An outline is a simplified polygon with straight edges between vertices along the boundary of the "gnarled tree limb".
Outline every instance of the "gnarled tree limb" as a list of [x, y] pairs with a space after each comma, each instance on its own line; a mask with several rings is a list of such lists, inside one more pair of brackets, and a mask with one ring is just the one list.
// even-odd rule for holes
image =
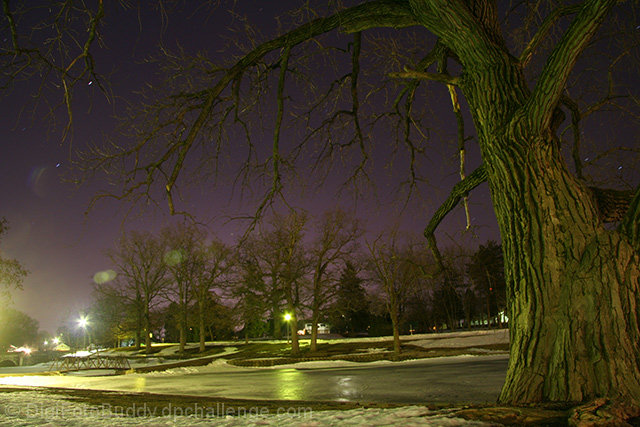
[[261, 44], [244, 56], [225, 72], [216, 83], [208, 91], [197, 118], [189, 128], [186, 138], [178, 143], [181, 147], [178, 159], [173, 167], [173, 171], [166, 184], [166, 193], [169, 199], [169, 205], [171, 213], [175, 212], [171, 197], [171, 191], [174, 186], [187, 154], [211, 113], [214, 106], [225, 89], [231, 84], [238, 81], [246, 69], [257, 64], [265, 55], [278, 49], [284, 48], [289, 49], [303, 42], [340, 27], [353, 31], [367, 28], [367, 22], [376, 27], [395, 26], [399, 25], [399, 21], [406, 23], [411, 22], [411, 12], [406, 1], [396, 0], [377, 0], [340, 11], [329, 17], [316, 19], [274, 39]]
[[458, 85], [460, 81], [458, 77], [452, 76], [445, 73], [433, 73], [422, 71], [412, 70], [405, 68], [404, 72], [389, 73], [389, 76], [393, 78], [410, 79], [423, 79], [441, 82], [450, 85]]
[[574, 4], [576, 5], [563, 6], [556, 9], [549, 14], [544, 20], [536, 33], [531, 39], [520, 55], [519, 60], [523, 67], [527, 65], [533, 54], [536, 49], [545, 38], [551, 29], [554, 23], [560, 18], [564, 16], [578, 12], [583, 4]]
[[443, 268], [442, 256], [438, 250], [434, 233], [437, 227], [446, 216], [459, 202], [463, 198], [472, 190], [482, 183], [487, 180], [487, 175], [484, 166], [482, 165], [477, 168], [469, 175], [464, 179], [456, 184], [445, 201], [436, 211], [429, 222], [423, 233], [427, 239], [431, 250], [440, 267]]
[[615, 3], [615, 0], [587, 0], [580, 11], [572, 22], [560, 41], [555, 47], [542, 71], [534, 90], [524, 109], [525, 116], [529, 118], [532, 130], [539, 131], [549, 128], [552, 120], [553, 113], [561, 97], [568, 78], [578, 57], [583, 51], [598, 29], [603, 19]]

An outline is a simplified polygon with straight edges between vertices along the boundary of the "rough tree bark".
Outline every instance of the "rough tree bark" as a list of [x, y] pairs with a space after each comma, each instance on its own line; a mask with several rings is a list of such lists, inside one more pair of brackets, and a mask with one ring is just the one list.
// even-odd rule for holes
[[502, 403], [517, 404], [546, 401], [580, 402], [600, 396], [637, 402], [640, 397], [640, 353], [637, 348], [640, 332], [639, 260], [629, 235], [606, 229], [601, 222], [591, 191], [568, 170], [559, 150], [553, 126], [553, 115], [568, 75], [578, 55], [594, 34], [614, 1], [586, 1], [550, 57], [534, 89], [530, 92], [523, 76], [521, 64], [488, 36], [467, 9], [451, 7], [445, 15], [439, 1], [411, 1], [417, 17], [431, 29], [456, 53], [466, 72], [460, 83], [473, 115], [492, 198], [503, 242], [510, 321], [510, 359], [506, 382], [499, 399]]

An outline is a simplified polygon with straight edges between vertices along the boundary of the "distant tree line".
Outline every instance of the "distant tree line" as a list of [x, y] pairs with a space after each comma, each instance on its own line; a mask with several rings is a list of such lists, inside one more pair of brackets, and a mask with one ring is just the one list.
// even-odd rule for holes
[[[22, 288], [22, 283], [28, 272], [20, 262], [14, 259], [5, 257], [0, 249], [0, 304], [7, 305], [11, 299], [11, 292]], [[7, 232], [9, 228], [6, 218], [0, 217], [0, 239]]]
[[232, 245], [226, 244], [203, 228], [193, 225], [180, 225], [166, 228], [157, 233], [131, 232], [123, 236], [114, 248], [108, 251], [113, 270], [95, 274], [94, 299], [91, 309], [92, 340], [107, 345], [119, 345], [125, 341], [149, 351], [152, 340], [179, 342], [182, 353], [187, 342], [199, 342], [199, 351], [205, 351], [205, 341], [230, 338], [291, 337], [293, 354], [299, 352], [298, 331], [311, 322], [311, 352], [317, 349], [318, 323], [330, 323], [332, 331], [346, 336], [395, 335], [395, 351], [400, 352], [399, 335], [476, 327], [500, 326], [505, 318], [505, 281], [500, 244], [490, 241], [473, 251], [460, 247], [443, 252], [443, 263], [438, 263], [417, 236], [402, 236], [396, 232], [382, 233], [374, 239], [365, 238], [365, 230], [356, 218], [340, 210], [334, 210], [313, 218], [303, 212], [275, 215]]
[[0, 310], [0, 352], [5, 352], [12, 345], [16, 347], [28, 346], [32, 348], [36, 348], [42, 344], [42, 340], [44, 340], [45, 334], [39, 331], [39, 322], [24, 313], [11, 307], [6, 306]]

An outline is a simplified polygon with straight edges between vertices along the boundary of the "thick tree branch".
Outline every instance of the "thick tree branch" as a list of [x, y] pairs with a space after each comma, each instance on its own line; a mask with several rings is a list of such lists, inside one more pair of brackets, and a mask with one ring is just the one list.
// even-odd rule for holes
[[570, 14], [577, 13], [583, 4], [574, 4], [576, 5], [563, 6], [556, 9], [547, 16], [539, 27], [537, 32], [531, 39], [520, 55], [519, 60], [522, 66], [525, 67], [528, 63], [536, 49], [545, 38], [557, 20], [562, 17]]
[[615, 3], [615, 0], [587, 0], [551, 54], [539, 78], [531, 97], [525, 106], [525, 114], [528, 118], [534, 132], [549, 128], [552, 120], [553, 112], [561, 97], [569, 76], [577, 59], [598, 29], [603, 19]]
[[618, 228], [618, 230], [628, 238], [635, 250], [640, 252], [640, 186], [638, 186], [625, 215], [622, 220]]
[[370, 8], [367, 7], [367, 13], [363, 14], [356, 19], [346, 18], [340, 25], [343, 31], [350, 33], [360, 32], [368, 29], [384, 27], [395, 28], [403, 28], [411, 26], [419, 25], [412, 12], [408, 0], [390, 0], [378, 1], [363, 4], [362, 6], [370, 5]]
[[[208, 90], [207, 97], [196, 120], [190, 127], [186, 138], [180, 142], [181, 148], [179, 157], [174, 166], [173, 171], [166, 185], [166, 192], [169, 198], [169, 205], [171, 213], [175, 212], [171, 196], [171, 191], [183, 166], [184, 160], [187, 154], [211, 113], [216, 101], [222, 93], [230, 84], [239, 80], [246, 69], [256, 64], [266, 55], [275, 50], [283, 48], [289, 49], [303, 42], [340, 27], [350, 30], [365, 28], [367, 22], [377, 27], [396, 26], [401, 19], [405, 23], [410, 21], [412, 15], [407, 3], [400, 0], [377, 0], [343, 10], [329, 17], [316, 19], [276, 38], [260, 45], [244, 56], [225, 72], [215, 85]], [[274, 158], [274, 165], [279, 160]]]
[[3, 11], [6, 18], [8, 22], [10, 30], [13, 49], [16, 51], [19, 49], [17, 30], [14, 18], [11, 12], [9, 4], [9, 0], [3, 0]]
[[393, 78], [408, 79], [422, 79], [436, 81], [444, 83], [448, 85], [458, 85], [461, 80], [457, 77], [451, 76], [445, 73], [433, 73], [421, 71], [413, 70], [406, 68], [404, 72], [399, 72], [389, 73], [389, 77]]
[[360, 63], [361, 41], [361, 32], [354, 33], [354, 40], [352, 56], [351, 87], [352, 111], [356, 137], [359, 143], [360, 149], [364, 159], [366, 160], [368, 156], [364, 146], [364, 138], [363, 136], [359, 118], [359, 106], [358, 83], [358, 78], [360, 74]]
[[[479, 16], [474, 15], [467, 2], [460, 0], [435, 0], [429, 1], [409, 0], [417, 20], [440, 38], [443, 43], [453, 51], [462, 63], [470, 69], [479, 66], [491, 66], [507, 58], [506, 51], [497, 34], [494, 23], [483, 23], [482, 18], [491, 19], [491, 13], [483, 14]], [[482, 51], [482, 55], [477, 54]]]
[[442, 268], [442, 257], [437, 247], [436, 241], [434, 233], [439, 224], [458, 203], [464, 197], [472, 190], [482, 183], [487, 180], [487, 175], [484, 166], [482, 165], [477, 168], [469, 175], [464, 179], [456, 184], [445, 201], [436, 211], [429, 222], [423, 233], [427, 239], [430, 247], [437, 262]]

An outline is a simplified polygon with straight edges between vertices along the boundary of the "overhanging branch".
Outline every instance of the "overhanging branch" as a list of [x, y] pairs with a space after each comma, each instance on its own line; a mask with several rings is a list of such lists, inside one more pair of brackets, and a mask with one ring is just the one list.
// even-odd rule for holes
[[556, 9], [547, 16], [540, 26], [537, 32], [531, 39], [520, 55], [519, 60], [523, 67], [527, 65], [533, 54], [536, 49], [544, 39], [551, 29], [556, 21], [561, 17], [578, 12], [583, 4], [574, 4], [576, 5], [563, 6]]
[[244, 56], [225, 72], [215, 85], [210, 88], [205, 101], [195, 122], [190, 126], [186, 139], [177, 143], [181, 146], [179, 158], [173, 167], [173, 171], [166, 185], [166, 193], [169, 197], [170, 211], [174, 212], [171, 199], [171, 191], [182, 168], [185, 157], [193, 145], [196, 138], [208, 119], [217, 100], [228, 86], [234, 82], [238, 82], [246, 69], [255, 65], [269, 53], [279, 49], [289, 49], [303, 42], [338, 28], [344, 28], [348, 31], [360, 30], [372, 27], [396, 27], [400, 20], [406, 24], [412, 21], [412, 13], [407, 2], [400, 0], [378, 0], [369, 2], [340, 11], [329, 17], [316, 19], [276, 38], [261, 44]]
[[469, 175], [464, 179], [456, 184], [445, 201], [436, 211], [429, 222], [423, 233], [427, 239], [431, 250], [436, 260], [442, 269], [443, 266], [442, 257], [437, 247], [435, 236], [434, 234], [436, 229], [441, 222], [448, 214], [459, 202], [465, 196], [483, 182], [487, 180], [487, 175], [483, 164], [477, 168]]
[[615, 4], [615, 0], [587, 0], [583, 5], [580, 11], [572, 22], [560, 41], [555, 47], [542, 71], [531, 97], [525, 106], [524, 116], [529, 117], [534, 132], [549, 128], [552, 120], [553, 113], [561, 97], [569, 76], [577, 59], [599, 28], [602, 21], [611, 8]]
[[454, 76], [450, 76], [449, 74], [441, 73], [433, 73], [422, 71], [412, 70], [405, 68], [404, 72], [389, 73], [390, 78], [411, 79], [419, 79], [436, 81], [455, 86], [459, 85], [460, 79]]

